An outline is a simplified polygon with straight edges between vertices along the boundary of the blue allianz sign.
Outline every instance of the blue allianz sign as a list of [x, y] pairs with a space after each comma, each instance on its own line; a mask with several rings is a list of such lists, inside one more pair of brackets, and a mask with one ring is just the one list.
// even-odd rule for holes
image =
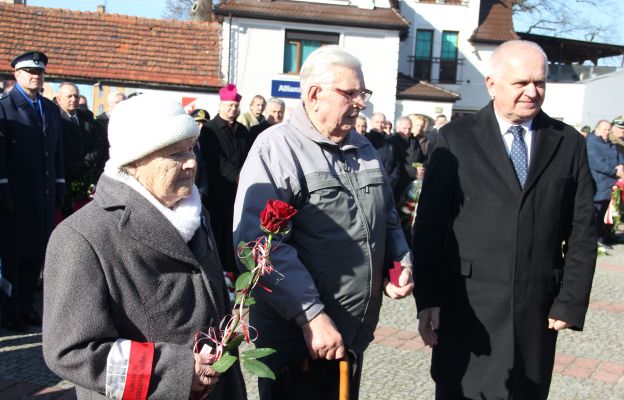
[[296, 98], [300, 98], [300, 94], [301, 90], [299, 81], [272, 80], [272, 85], [271, 94], [273, 97]]

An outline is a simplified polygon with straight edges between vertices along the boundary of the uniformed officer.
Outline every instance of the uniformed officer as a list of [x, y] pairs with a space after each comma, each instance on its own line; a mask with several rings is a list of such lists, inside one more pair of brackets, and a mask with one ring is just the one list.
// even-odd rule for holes
[[39, 276], [49, 236], [54, 226], [55, 200], [64, 193], [64, 177], [61, 132], [61, 120], [58, 107], [51, 101], [39, 95], [43, 87], [45, 69], [48, 59], [43, 52], [31, 51], [20, 55], [12, 61], [16, 83], [14, 89], [0, 97], [0, 253], [4, 275], [11, 284], [10, 295], [3, 300], [2, 324], [5, 328], [15, 331], [25, 331], [28, 325], [41, 325], [41, 317], [33, 307], [33, 295]]

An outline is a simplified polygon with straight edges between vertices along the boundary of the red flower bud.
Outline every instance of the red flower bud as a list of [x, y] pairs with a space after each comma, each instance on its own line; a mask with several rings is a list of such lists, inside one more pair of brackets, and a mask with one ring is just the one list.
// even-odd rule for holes
[[296, 214], [297, 210], [293, 207], [286, 203], [278, 200], [269, 200], [260, 215], [260, 225], [263, 230], [271, 234], [282, 234], [288, 231], [288, 225], [292, 217]]

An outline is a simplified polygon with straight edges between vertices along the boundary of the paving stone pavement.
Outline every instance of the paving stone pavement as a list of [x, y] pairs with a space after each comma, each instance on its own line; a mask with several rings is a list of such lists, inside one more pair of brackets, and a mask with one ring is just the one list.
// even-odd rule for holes
[[[606, 255], [599, 257], [584, 332], [562, 331], [559, 336], [556, 361], [549, 400], [603, 400], [624, 399], [624, 264], [624, 245], [618, 245]], [[430, 350], [424, 346], [418, 335], [415, 306], [412, 298], [396, 301], [385, 298], [375, 339], [365, 354], [360, 400], [396, 400], [419, 399], [428, 400], [434, 398], [434, 386], [429, 376]], [[33, 328], [28, 334], [16, 335], [0, 328], [0, 400], [23, 399], [76, 399], [71, 383], [62, 380], [48, 370], [41, 354], [41, 330]], [[250, 400], [258, 399], [255, 379], [245, 376]]]

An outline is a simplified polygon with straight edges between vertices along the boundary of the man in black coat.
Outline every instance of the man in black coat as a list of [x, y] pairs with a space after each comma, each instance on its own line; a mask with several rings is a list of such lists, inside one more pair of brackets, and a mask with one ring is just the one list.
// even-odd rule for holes
[[396, 123], [395, 134], [388, 139], [393, 148], [395, 158], [399, 168], [398, 178], [393, 189], [394, 199], [397, 204], [408, 185], [416, 178], [417, 170], [414, 163], [425, 163], [426, 157], [418, 138], [412, 136], [412, 122], [409, 117], [404, 116], [398, 119]]
[[12, 284], [12, 291], [3, 301], [2, 324], [6, 328], [17, 332], [27, 330], [27, 324], [40, 325], [42, 320], [33, 307], [33, 295], [40, 273], [49, 236], [54, 226], [55, 201], [64, 192], [64, 177], [61, 134], [61, 122], [58, 107], [51, 101], [41, 96], [47, 57], [42, 52], [28, 52], [17, 57], [11, 64], [15, 69], [16, 86], [0, 98], [0, 252], [4, 277]]
[[93, 115], [90, 111], [78, 109], [78, 103], [80, 95], [78, 87], [74, 84], [69, 82], [62, 82], [56, 97], [56, 101], [60, 109], [63, 138], [63, 150], [66, 185], [66, 193], [62, 211], [65, 217], [71, 214], [75, 209], [88, 200], [90, 187], [96, 184], [103, 170], [105, 162], [108, 158], [108, 142], [102, 132], [102, 126], [94, 120]]
[[425, 343], [433, 348], [431, 372], [436, 384], [436, 399], [515, 399], [538, 400], [547, 398], [553, 369], [557, 332], [563, 329], [582, 330], [588, 304], [596, 258], [596, 241], [593, 217], [592, 188], [584, 140], [574, 128], [548, 117], [541, 109], [544, 98], [547, 69], [546, 55], [536, 43], [512, 40], [497, 48], [491, 58], [491, 74], [486, 79], [486, 86], [493, 101], [474, 115], [451, 122], [440, 130], [438, 144], [431, 157], [419, 203], [413, 240], [415, 294], [419, 315], [419, 330]]
[[389, 140], [389, 136], [384, 131], [384, 127], [386, 122], [386, 118], [384, 114], [376, 111], [371, 117], [371, 130], [367, 133], [363, 135], [368, 139], [379, 154], [382, 162], [389, 177], [391, 186], [394, 192], [398, 184], [400, 173], [400, 166], [395, 156], [395, 152], [393, 146]]
[[201, 152], [207, 167], [208, 187], [209, 192], [206, 198], [207, 202], [206, 206], [210, 214], [211, 220], [211, 225], [224, 271], [238, 272], [235, 261], [235, 250], [233, 246], [232, 226], [233, 210], [240, 171], [249, 150], [249, 134], [246, 128], [235, 120], [239, 114], [239, 104], [242, 96], [237, 93], [236, 85], [228, 84], [219, 91], [220, 99], [218, 115], [206, 124], [199, 137]]

